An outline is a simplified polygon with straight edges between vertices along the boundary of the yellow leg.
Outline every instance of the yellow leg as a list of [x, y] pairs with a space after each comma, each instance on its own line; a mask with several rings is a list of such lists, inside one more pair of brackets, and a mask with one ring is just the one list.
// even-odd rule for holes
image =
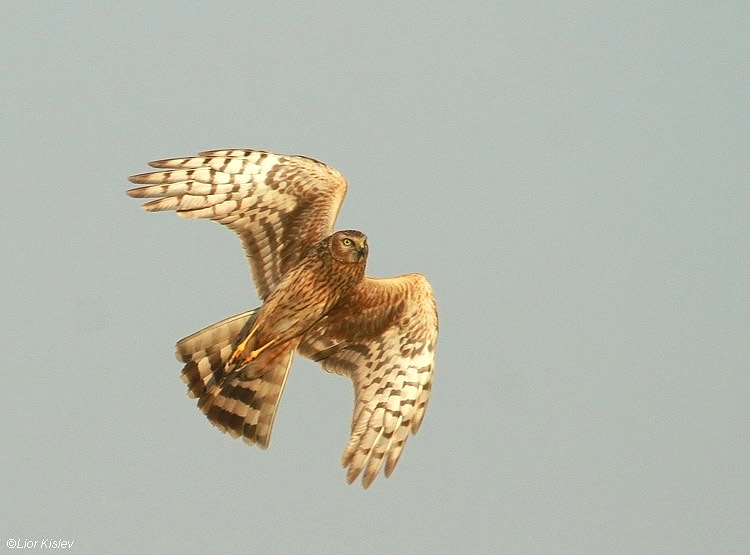
[[230, 356], [227, 362], [228, 364], [232, 364], [236, 359], [240, 358], [246, 347], [249, 341], [257, 330], [257, 322], [247, 335], [238, 345]]
[[[232, 365], [236, 360], [241, 358], [246, 348], [248, 343], [257, 329], [257, 323], [242, 341], [238, 345], [228, 359], [227, 364]], [[248, 355], [244, 357], [243, 364], [247, 364], [259, 356], [265, 349], [274, 344], [277, 341], [274, 339], [255, 350], [251, 351]]]
[[253, 360], [259, 356], [264, 350], [274, 344], [277, 341], [274, 339], [257, 349], [251, 352], [245, 362], [249, 362]]

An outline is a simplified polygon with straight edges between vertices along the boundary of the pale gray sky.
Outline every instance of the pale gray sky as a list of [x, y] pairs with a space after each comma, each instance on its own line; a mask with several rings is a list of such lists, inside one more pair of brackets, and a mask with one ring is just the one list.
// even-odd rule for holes
[[[19, 3], [6, 5], [0, 43], [4, 167], [0, 246], [6, 265], [0, 277], [3, 355], [0, 542], [53, 539], [75, 540], [74, 552], [437, 553], [669, 553], [742, 552], [750, 540], [750, 223], [750, 8], [669, 0], [636, 6], [580, 2], [504, 3], [252, 3]], [[351, 185], [337, 227], [365, 230], [371, 246], [369, 274], [384, 276], [419, 270], [431, 280], [438, 298], [441, 326], [434, 391], [426, 418], [390, 479], [379, 478], [368, 491], [346, 484], [338, 461], [346, 443], [353, 401], [350, 383], [298, 358], [288, 382], [268, 452], [249, 447], [214, 430], [186, 396], [173, 353], [175, 340], [221, 318], [258, 305], [241, 249], [233, 234], [215, 224], [144, 212], [124, 194], [128, 175], [147, 170], [147, 160], [227, 147], [251, 147], [314, 156], [342, 170]]]

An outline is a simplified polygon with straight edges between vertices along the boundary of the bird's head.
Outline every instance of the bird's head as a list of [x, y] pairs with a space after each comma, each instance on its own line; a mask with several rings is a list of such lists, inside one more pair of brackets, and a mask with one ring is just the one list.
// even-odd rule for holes
[[331, 250], [332, 255], [337, 261], [348, 264], [357, 263], [365, 264], [368, 253], [367, 237], [362, 232], [355, 230], [345, 230], [336, 232], [331, 236], [329, 245]]

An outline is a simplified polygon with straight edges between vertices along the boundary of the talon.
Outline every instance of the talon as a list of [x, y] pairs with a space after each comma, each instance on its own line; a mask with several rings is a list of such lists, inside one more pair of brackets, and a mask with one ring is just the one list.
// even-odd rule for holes
[[235, 349], [233, 353], [230, 356], [227, 362], [228, 364], [232, 364], [236, 359], [240, 358], [245, 349], [250, 338], [249, 334]]
[[[233, 352], [227, 360], [227, 364], [230, 365], [234, 363], [237, 359], [241, 357], [246, 348], [248, 343], [253, 336], [257, 329], [257, 322], [250, 331], [245, 337], [237, 346]], [[251, 359], [254, 358], [251, 352]]]
[[275, 343], [276, 340], [274, 339], [257, 349], [251, 352], [245, 362], [249, 362], [257, 358], [264, 350], [270, 346]]
[[275, 339], [271, 341], [243, 356], [246, 347], [254, 331], [253, 329], [249, 335], [238, 345], [227, 361], [227, 365], [233, 365], [237, 359], [242, 359], [242, 365], [246, 364], [254, 360], [267, 348], [276, 342]]

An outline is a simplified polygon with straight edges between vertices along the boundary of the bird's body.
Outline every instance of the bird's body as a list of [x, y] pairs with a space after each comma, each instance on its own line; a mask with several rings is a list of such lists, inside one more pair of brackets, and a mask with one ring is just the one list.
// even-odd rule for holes
[[417, 273], [386, 279], [374, 279], [364, 275], [368, 249], [366, 235], [354, 229], [332, 233], [332, 227], [347, 187], [341, 173], [311, 158], [279, 155], [261, 151], [239, 150], [202, 152], [200, 157], [160, 160], [151, 164], [166, 171], [135, 175], [130, 181], [147, 185], [127, 191], [132, 197], [157, 197], [143, 207], [150, 211], [175, 210], [184, 217], [212, 219], [233, 229], [241, 237], [263, 305], [258, 308], [226, 319], [177, 342], [177, 357], [186, 363], [182, 373], [189, 395], [198, 399], [198, 406], [219, 429], [252, 444], [268, 447], [275, 414], [295, 351], [321, 364], [325, 370], [351, 377], [355, 388], [355, 410], [352, 422], [352, 436], [342, 459], [350, 483], [364, 470], [363, 486], [368, 487], [385, 461], [386, 476], [393, 472], [409, 432], [416, 433], [424, 414], [431, 387], [437, 331], [437, 312], [431, 287], [425, 278]]
[[288, 272], [259, 309], [254, 323], [238, 335], [235, 350], [227, 363], [226, 374], [254, 360], [253, 354], [270, 345], [285, 343], [292, 340], [297, 340], [332, 309], [336, 304], [345, 299], [364, 277], [367, 253], [366, 235], [356, 230], [339, 231], [323, 239], [309, 250], [298, 265]]

